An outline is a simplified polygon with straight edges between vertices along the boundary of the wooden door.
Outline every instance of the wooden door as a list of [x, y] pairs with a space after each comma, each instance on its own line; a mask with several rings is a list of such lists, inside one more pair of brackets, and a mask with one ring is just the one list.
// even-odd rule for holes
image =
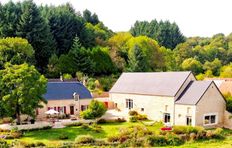
[[70, 106], [70, 115], [74, 115], [74, 106]]

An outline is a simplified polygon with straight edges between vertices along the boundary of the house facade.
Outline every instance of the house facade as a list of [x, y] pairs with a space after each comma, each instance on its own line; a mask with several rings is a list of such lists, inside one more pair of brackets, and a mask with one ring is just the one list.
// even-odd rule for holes
[[62, 81], [59, 81], [55, 82], [48, 82], [47, 87], [47, 92], [44, 96], [47, 102], [47, 104], [42, 104], [44, 108], [40, 108], [36, 110], [37, 118], [42, 118], [46, 117], [46, 116], [45, 112], [51, 109], [53, 109], [59, 112], [60, 114], [77, 115], [81, 112], [80, 111], [86, 110], [88, 106], [92, 99], [92, 96], [90, 92], [82, 83], [76, 81], [68, 82]]
[[223, 125], [223, 119], [226, 106], [226, 103], [223, 97], [214, 82], [210, 81], [196, 81], [194, 75], [190, 72], [154, 72], [150, 73], [123, 73], [115, 84], [112, 88], [109, 93], [109, 99], [114, 102], [114, 106], [120, 110], [127, 111], [131, 110], [135, 110], [142, 114], [146, 114], [150, 120], [161, 121], [173, 125], [178, 125], [207, 126], [207, 127]]

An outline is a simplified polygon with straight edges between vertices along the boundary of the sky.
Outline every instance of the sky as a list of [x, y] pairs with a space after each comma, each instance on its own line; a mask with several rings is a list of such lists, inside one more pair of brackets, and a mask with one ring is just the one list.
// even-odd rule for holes
[[[219, 33], [223, 33], [227, 35], [232, 32], [232, 10], [231, 12], [232, 0], [33, 0], [38, 5], [43, 5], [47, 4], [58, 5], [63, 4], [67, 2], [71, 3], [76, 10], [81, 12], [86, 9], [96, 13], [101, 21], [110, 29], [116, 32], [121, 31], [128, 31], [132, 27], [136, 20], [145, 21], [143, 20], [150, 21], [153, 19], [161, 20], [168, 20], [172, 22], [176, 22], [180, 29], [183, 34], [188, 37], [195, 36], [210, 37], [215, 34]], [[1, 3], [5, 3], [10, 0], [0, 0]], [[11, 0], [15, 2], [23, 0]]]

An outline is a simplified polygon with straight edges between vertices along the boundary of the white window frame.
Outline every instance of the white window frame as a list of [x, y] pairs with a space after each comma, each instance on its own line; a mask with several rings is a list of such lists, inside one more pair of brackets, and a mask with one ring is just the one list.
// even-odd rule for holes
[[[193, 123], [192, 116], [186, 116], [186, 124], [187, 126], [192, 126], [192, 121]], [[188, 118], [192, 119], [191, 120], [191, 124], [189, 125], [187, 123]]]
[[[134, 102], [133, 99], [126, 99], [126, 108], [130, 110], [131, 108], [132, 110], [134, 106]], [[132, 101], [132, 106], [130, 106], [130, 105]], [[128, 102], [128, 107], [127, 104], [127, 100]]]
[[[204, 114], [203, 117], [203, 125], [205, 126], [209, 126], [218, 124], [218, 113], [206, 113], [208, 114]], [[215, 123], [211, 123], [205, 124], [205, 117], [207, 116], [215, 116]]]
[[[166, 125], [167, 124], [171, 123], [171, 114], [169, 113], [164, 113], [163, 116], [163, 121]], [[169, 115], [169, 119], [170, 117], [169, 122], [165, 122], [165, 115]]]

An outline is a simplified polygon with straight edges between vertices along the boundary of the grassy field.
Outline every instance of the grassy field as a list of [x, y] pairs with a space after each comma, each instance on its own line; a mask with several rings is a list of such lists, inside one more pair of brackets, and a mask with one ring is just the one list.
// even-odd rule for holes
[[[54, 147], [60, 143], [61, 142], [68, 141], [72, 141], [79, 135], [91, 135], [96, 138], [101, 139], [103, 139], [110, 135], [118, 134], [119, 128], [124, 127], [128, 127], [134, 125], [141, 125], [141, 123], [130, 123], [126, 122], [124, 123], [107, 123], [101, 124], [102, 130], [100, 133], [96, 132], [90, 129], [85, 129], [80, 126], [74, 127], [68, 127], [60, 129], [54, 129], [35, 131], [25, 132], [24, 136], [18, 140], [22, 141], [35, 143], [33, 142], [42, 142], [49, 146], [54, 146]], [[212, 140], [202, 141], [192, 142], [188, 142], [183, 145], [177, 147], [186, 148], [203, 148], [207, 147], [211, 148], [212, 147], [216, 148], [223, 147], [228, 148], [232, 147], [232, 132], [229, 130], [224, 130], [227, 134], [228, 135], [225, 140]], [[149, 129], [155, 132], [159, 130], [160, 126], [161, 125], [157, 125], [155, 126], [148, 126]], [[60, 135], [68, 135], [69, 139], [65, 140], [59, 140]]]

